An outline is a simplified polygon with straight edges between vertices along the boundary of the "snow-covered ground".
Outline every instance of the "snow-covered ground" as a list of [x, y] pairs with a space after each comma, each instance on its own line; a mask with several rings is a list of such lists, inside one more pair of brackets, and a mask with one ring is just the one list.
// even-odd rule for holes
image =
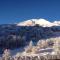
[[23, 51], [24, 50], [21, 46], [21, 48], [17, 48], [13, 50], [10, 50], [12, 56], [17, 54], [19, 51], [19, 53]]
[[52, 53], [52, 55], [56, 52], [53, 52], [53, 48], [44, 48], [46, 49], [41, 49], [40, 48], [39, 53], [35, 54], [32, 53], [32, 54], [24, 52], [22, 52], [22, 55], [20, 50], [22, 49], [19, 49], [11, 50], [12, 56], [19, 56], [21, 53], [21, 56], [41, 56], [49, 54], [51, 55]]

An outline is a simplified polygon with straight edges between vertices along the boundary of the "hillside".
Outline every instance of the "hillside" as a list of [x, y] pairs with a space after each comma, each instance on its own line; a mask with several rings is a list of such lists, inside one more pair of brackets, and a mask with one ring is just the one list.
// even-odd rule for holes
[[[34, 59], [37, 58], [37, 60], [42, 58], [43, 56], [44, 60], [46, 58], [50, 59], [51, 56], [51, 60], [52, 59], [56, 58], [54, 59], [60, 59], [59, 57], [60, 55], [60, 46], [59, 48], [60, 44], [60, 21], [58, 21], [50, 22], [44, 19], [32, 19], [30, 20], [24, 21], [19, 23], [13, 24], [4, 24], [0, 25], [0, 55], [2, 56], [1, 59], [8, 58], [6, 57], [13, 58], [15, 60], [15, 58], [18, 59], [18, 58], [22, 58], [23, 60], [23, 57], [27, 57], [25, 58], [26, 60], [28, 56], [30, 59], [32, 55], [32, 59], [34, 56]], [[39, 57], [41, 58], [38, 58]]]
[[[3, 51], [4, 49], [14, 49], [14, 48], [24, 47], [25, 46], [28, 45], [31, 40], [34, 42], [34, 45], [36, 45], [36, 44], [40, 39], [49, 39], [49, 38], [55, 38], [55, 37], [59, 37], [60, 36], [60, 26], [58, 25], [57, 27], [56, 25], [51, 26], [49, 25], [49, 26], [47, 24], [51, 24], [51, 22], [49, 22], [43, 19], [40, 20], [32, 20], [32, 21], [35, 21], [35, 23], [33, 25], [29, 25], [29, 26], [26, 23], [28, 23], [29, 24], [31, 21], [30, 20], [26, 21], [26, 23], [25, 22], [22, 22], [18, 24], [3, 24], [3, 25], [0, 25], [0, 50]], [[46, 22], [44, 26], [41, 25], [41, 26], [40, 25], [42, 23], [44, 24], [43, 22]], [[25, 23], [26, 24], [26, 26], [24, 26], [23, 25], [22, 26], [20, 24]], [[28, 22], [29, 22], [29, 23]], [[56, 23], [56, 22], [55, 23]], [[46, 26], [45, 26], [46, 25]]]

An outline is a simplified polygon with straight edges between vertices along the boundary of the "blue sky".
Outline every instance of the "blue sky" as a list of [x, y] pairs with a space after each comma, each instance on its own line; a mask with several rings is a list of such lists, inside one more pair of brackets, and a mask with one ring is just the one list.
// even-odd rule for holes
[[12, 23], [19, 22], [25, 20], [37, 18], [44, 18], [50, 21], [58, 20], [59, 22], [60, 18], [60, 0], [0, 0], [0, 24]]

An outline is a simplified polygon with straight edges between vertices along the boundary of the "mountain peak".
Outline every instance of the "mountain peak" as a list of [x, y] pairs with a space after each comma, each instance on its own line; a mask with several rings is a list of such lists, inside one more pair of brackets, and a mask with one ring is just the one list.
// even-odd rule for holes
[[43, 19], [34, 19], [36, 20], [32, 20], [35, 21], [35, 24], [39, 24], [40, 26], [44, 26], [44, 27], [52, 23], [47, 20]]
[[41, 19], [32, 19], [21, 22], [16, 25], [19, 26], [33, 26], [37, 24], [41, 26], [46, 27], [56, 26], [60, 26], [60, 21], [57, 21], [51, 22], [45, 19], [39, 18]]

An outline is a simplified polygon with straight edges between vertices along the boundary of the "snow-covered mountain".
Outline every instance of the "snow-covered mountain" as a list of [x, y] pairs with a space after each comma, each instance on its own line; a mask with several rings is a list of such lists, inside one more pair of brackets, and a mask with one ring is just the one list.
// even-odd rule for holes
[[[53, 46], [54, 42], [57, 41], [57, 43], [55, 43], [56, 44], [58, 43], [59, 45], [60, 43], [59, 39], [60, 41], [60, 21], [49, 22], [48, 20], [42, 19], [33, 19], [25, 21], [15, 24], [4, 24], [0, 25], [0, 54], [2, 54], [5, 49], [8, 49], [6, 50], [11, 49], [12, 56], [16, 54], [17, 57], [19, 54], [19, 57], [22, 53], [22, 56], [36, 56], [34, 55], [38, 56], [36, 55], [43, 55], [41, 56], [45, 55], [43, 56], [50, 54], [51, 55], [55, 55], [56, 53], [54, 51]], [[31, 51], [31, 53], [30, 54], [26, 52]], [[30, 48], [30, 46], [33, 46], [33, 48]], [[40, 44], [41, 42], [41, 45], [39, 45]], [[15, 49], [18, 48], [20, 49]], [[54, 45], [55, 47], [56, 45]], [[38, 45], [37, 44], [38, 42]]]
[[33, 26], [37, 24], [40, 26], [47, 27], [56, 26], [60, 26], [60, 21], [57, 21], [51, 22], [47, 20], [43, 19], [32, 19], [24, 21], [16, 24], [18, 25], [16, 26]]
[[[28, 21], [21, 22], [16, 24], [2, 24], [2, 25], [0, 25], [0, 51], [2, 48], [9, 48], [10, 49], [11, 48], [12, 49], [12, 48], [21, 47], [27, 45], [29, 43], [30, 40], [34, 41], [34, 43], [37, 42], [38, 40], [40, 40], [40, 39], [48, 39], [48, 38], [53, 38], [53, 37], [60, 37], [60, 21], [54, 21], [54, 22], [50, 22], [44, 19], [31, 19], [31, 20], [27, 20]], [[38, 24], [37, 26], [36, 24]], [[40, 25], [38, 26], [38, 25]]]

